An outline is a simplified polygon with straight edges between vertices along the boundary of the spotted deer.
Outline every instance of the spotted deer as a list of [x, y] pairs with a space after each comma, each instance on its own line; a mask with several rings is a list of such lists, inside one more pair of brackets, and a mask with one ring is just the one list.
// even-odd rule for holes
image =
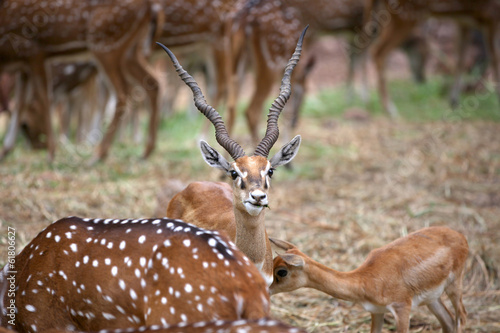
[[[50, 160], [55, 156], [55, 143], [49, 110], [50, 104], [50, 74], [44, 68], [49, 61], [62, 60], [68, 61], [73, 58], [92, 58], [110, 82], [117, 99], [114, 116], [96, 151], [95, 160], [102, 160], [107, 157], [109, 149], [126, 108], [127, 100], [133, 88], [130, 79], [143, 86], [149, 99], [151, 110], [147, 142], [144, 156], [149, 157], [155, 146], [158, 119], [157, 104], [158, 85], [145, 60], [144, 43], [149, 38], [152, 18], [152, 8], [148, 0], [132, 0], [125, 2], [110, 1], [34, 0], [28, 2], [21, 0], [5, 0], [0, 5], [0, 70], [23, 70], [31, 77], [35, 100], [39, 103], [42, 111], [33, 122], [40, 125], [38, 130], [45, 136]], [[7, 154], [13, 147], [4, 143], [3, 155]]]
[[300, 136], [297, 136], [284, 146], [269, 161], [267, 157], [272, 147], [279, 137], [279, 131], [277, 123], [279, 116], [291, 94], [290, 76], [299, 59], [306, 28], [301, 34], [294, 53], [285, 69], [279, 96], [274, 101], [269, 112], [266, 134], [252, 156], [247, 156], [241, 146], [228, 135], [224, 122], [216, 110], [207, 104], [202, 93], [194, 79], [181, 67], [174, 55], [168, 48], [160, 44], [170, 57], [178, 74], [193, 92], [196, 107], [214, 124], [217, 141], [230, 155], [235, 160], [231, 164], [218, 152], [202, 140], [200, 145], [203, 158], [211, 166], [222, 170], [233, 179], [232, 187], [224, 183], [204, 182], [191, 183], [187, 188], [173, 197], [167, 208], [167, 216], [184, 220], [207, 229], [224, 231], [260, 270], [269, 286], [272, 282], [272, 253], [265, 226], [265, 209], [269, 204], [268, 192], [270, 187], [270, 182], [276, 168], [291, 161], [297, 153], [300, 145]]
[[[460, 77], [464, 70], [464, 62], [466, 42], [464, 38], [470, 26], [479, 27], [485, 32], [490, 59], [493, 69], [493, 76], [496, 82], [500, 82], [500, 69], [498, 63], [498, 52], [496, 42], [498, 35], [500, 3], [494, 0], [483, 0], [472, 2], [465, 0], [415, 1], [403, 0], [405, 1], [369, 0], [365, 9], [365, 27], [373, 22], [373, 14], [383, 18], [379, 25], [380, 30], [371, 48], [370, 52], [374, 62], [377, 75], [378, 92], [381, 99], [382, 107], [393, 116], [397, 116], [397, 109], [388, 94], [385, 72], [386, 59], [390, 52], [402, 42], [411, 32], [415, 26], [430, 16], [454, 18], [461, 26], [460, 40], [459, 44], [458, 59], [454, 82], [450, 95], [451, 106], [455, 108], [458, 104], [458, 97], [462, 83]], [[500, 86], [496, 85], [497, 94], [500, 100]]]
[[[274, 281], [270, 288], [271, 295], [304, 287], [313, 288], [338, 298], [359, 303], [372, 314], [371, 332], [382, 332], [384, 313], [391, 312], [396, 320], [396, 333], [408, 332], [411, 309], [421, 305], [426, 305], [439, 321], [444, 332], [460, 332], [466, 321], [466, 311], [462, 302], [462, 284], [465, 263], [468, 255], [468, 245], [466, 239], [462, 234], [447, 227], [430, 227], [419, 230], [371, 252], [362, 265], [350, 272], [340, 272], [318, 263], [297, 249], [294, 245], [281, 240], [271, 239], [272, 243], [286, 252], [276, 257], [274, 261]], [[453, 306], [455, 313], [453, 317], [440, 298], [443, 292], [447, 294]]]
[[[48, 329], [91, 331], [106, 329], [136, 329], [140, 327], [156, 325], [164, 326], [182, 323], [222, 320], [229, 321], [244, 319], [254, 320], [269, 317], [269, 296], [266, 283], [250, 260], [222, 233], [205, 230], [178, 220], [164, 219], [86, 219], [71, 217], [57, 221], [38, 234], [16, 257], [14, 266], [6, 265], [0, 276], [1, 288], [1, 325], [22, 332], [42, 332]], [[11, 271], [15, 271], [16, 294], [15, 301], [17, 312], [14, 317], [15, 326], [9, 325], [10, 299], [7, 291]]]
[[[99, 331], [101, 333], [137, 333], [141, 332], [148, 333], [226, 333], [284, 333], [305, 333], [305, 331], [279, 322], [275, 320], [267, 319], [260, 319], [258, 320], [249, 320], [227, 321], [220, 320], [211, 322], [183, 323], [176, 325], [162, 327], [158, 325], [150, 326], [144, 326], [137, 329], [107, 329]], [[66, 333], [70, 331], [63, 331], [52, 329], [44, 332], [47, 333]], [[0, 333], [13, 333], [13, 331], [9, 331], [7, 332], [0, 330]]]

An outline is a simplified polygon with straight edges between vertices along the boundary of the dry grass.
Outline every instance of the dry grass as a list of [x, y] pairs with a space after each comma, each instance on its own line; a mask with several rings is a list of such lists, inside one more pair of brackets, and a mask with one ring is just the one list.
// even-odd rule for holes
[[[467, 332], [499, 332], [500, 295], [499, 282], [500, 255], [500, 124], [483, 122], [460, 122], [412, 123], [375, 119], [362, 122], [307, 118], [296, 132], [302, 134], [304, 141], [291, 173], [280, 168], [274, 180], [267, 226], [270, 235], [293, 242], [314, 259], [340, 270], [350, 270], [361, 264], [370, 250], [385, 244], [407, 233], [429, 225], [447, 225], [465, 233], [470, 245], [470, 257], [467, 263], [464, 300], [468, 313]], [[154, 215], [158, 193], [177, 189], [177, 181], [186, 182], [202, 179], [218, 180], [219, 173], [205, 165], [197, 152], [195, 137], [181, 142], [162, 142], [158, 151], [148, 162], [138, 160], [134, 151], [131, 157], [113, 157], [105, 164], [89, 169], [77, 155], [60, 152], [53, 168], [45, 164], [45, 154], [20, 149], [0, 167], [0, 215], [1, 231], [0, 260], [4, 263], [6, 256], [6, 225], [17, 228], [18, 251], [43, 228], [54, 220], [70, 215], [121, 218]], [[306, 328], [312, 332], [369, 331], [370, 315], [359, 306], [337, 300], [313, 290], [302, 290], [273, 297], [273, 315], [289, 323]], [[439, 331], [439, 324], [424, 307], [413, 312], [411, 327], [412, 332]], [[393, 318], [388, 314], [386, 328], [394, 328]], [[112, 156], [123, 149], [114, 147]]]

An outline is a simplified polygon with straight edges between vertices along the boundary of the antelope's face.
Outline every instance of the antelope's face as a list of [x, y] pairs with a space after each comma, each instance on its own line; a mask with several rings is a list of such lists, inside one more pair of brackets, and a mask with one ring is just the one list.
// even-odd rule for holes
[[243, 156], [232, 163], [228, 173], [233, 181], [233, 187], [234, 203], [237, 208], [241, 210], [245, 210], [250, 216], [256, 216], [261, 213], [264, 207], [268, 207], [268, 191], [270, 187], [270, 183], [274, 170], [269, 161], [265, 158], [261, 156]]
[[270, 160], [263, 156], [258, 155], [250, 156], [242, 156], [237, 158], [235, 162], [230, 163], [220, 154], [205, 141], [201, 141], [200, 147], [204, 160], [211, 166], [225, 171], [233, 179], [233, 188], [234, 204], [236, 208], [246, 212], [252, 216], [256, 216], [260, 214], [264, 207], [268, 207], [268, 191], [270, 187], [270, 181], [276, 167], [289, 163], [296, 155], [300, 146], [301, 139], [300, 136], [296, 136], [279, 150]]

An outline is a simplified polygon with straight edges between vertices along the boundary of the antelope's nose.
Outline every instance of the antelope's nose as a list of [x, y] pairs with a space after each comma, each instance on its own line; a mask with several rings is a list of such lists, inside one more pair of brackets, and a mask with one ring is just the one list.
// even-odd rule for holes
[[259, 190], [257, 190], [250, 193], [251, 198], [257, 201], [257, 202], [265, 200], [267, 197], [266, 193], [263, 192]]

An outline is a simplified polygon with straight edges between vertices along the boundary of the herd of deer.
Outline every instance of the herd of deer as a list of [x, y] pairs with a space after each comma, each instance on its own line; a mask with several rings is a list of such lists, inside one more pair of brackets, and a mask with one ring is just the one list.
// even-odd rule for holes
[[[136, 0], [117, 2], [112, 0], [92, 1], [52, 0], [5, 0], [0, 3], [0, 73], [16, 73], [16, 84], [0, 84], [1, 110], [9, 109], [8, 97], [16, 97], [17, 102], [11, 111], [11, 118], [0, 155], [1, 160], [13, 149], [19, 129], [23, 129], [30, 143], [35, 147], [48, 148], [50, 161], [54, 158], [56, 143], [53, 127], [51, 106], [60, 94], [66, 96], [77, 86], [86, 86], [98, 76], [108, 83], [108, 89], [92, 86], [93, 93], [84, 98], [95, 104], [98, 97], [95, 90], [112, 92], [116, 99], [112, 118], [95, 152], [94, 161], [105, 159], [119, 127], [132, 104], [131, 97], [137, 88], [146, 98], [150, 113], [144, 157], [148, 157], [155, 148], [159, 119], [159, 78], [150, 65], [151, 51], [159, 49], [151, 42], [158, 40], [169, 47], [179, 48], [202, 43], [205, 51], [197, 56], [206, 60], [208, 82], [213, 82], [211, 96], [214, 106], [226, 101], [228, 131], [231, 133], [235, 120], [237, 98], [242, 72], [248, 62], [252, 63], [255, 79], [253, 93], [245, 113], [252, 141], [257, 144], [259, 136], [258, 126], [264, 103], [279, 76], [279, 68], [283, 67], [289, 54], [293, 51], [295, 37], [306, 24], [310, 25], [312, 34], [348, 32], [350, 64], [348, 82], [352, 81], [356, 61], [370, 48], [378, 74], [378, 85], [383, 107], [394, 116], [397, 111], [388, 96], [384, 68], [387, 56], [392, 49], [406, 40], [406, 49], [411, 48], [412, 59], [424, 59], [426, 51], [422, 40], [412, 34], [412, 29], [430, 15], [455, 17], [466, 33], [470, 26], [483, 28], [490, 51], [495, 80], [500, 81], [495, 43], [500, 5], [495, 0], [483, 0], [472, 3], [461, 0], [432, 1], [344, 0], [233, 0], [211, 1], [187, 0]], [[288, 125], [293, 128], [297, 122], [298, 112], [305, 90], [305, 80], [315, 61], [314, 54], [309, 54], [292, 76], [294, 91]], [[78, 75], [66, 76], [50, 67], [69, 62], [93, 67], [93, 75], [79, 69]], [[457, 76], [451, 95], [452, 103], [456, 105], [461, 84], [459, 76], [464, 63], [463, 58], [466, 43], [462, 41], [458, 61]], [[58, 89], [53, 85], [62, 77]], [[104, 110], [102, 103], [97, 108]]]
[[[315, 288], [336, 297], [357, 302], [372, 314], [372, 332], [381, 332], [385, 312], [391, 312], [395, 317], [398, 332], [408, 332], [410, 310], [417, 305], [426, 305], [439, 321], [445, 332], [460, 332], [466, 321], [466, 312], [462, 303], [462, 282], [468, 251], [467, 241], [463, 235], [446, 227], [429, 227], [413, 233], [372, 252], [361, 266], [352, 272], [342, 273], [319, 264], [289, 243], [267, 237], [264, 219], [271, 179], [277, 167], [290, 162], [298, 152], [301, 138], [297, 135], [271, 158], [267, 158], [279, 135], [278, 119], [290, 96], [292, 71], [299, 61], [306, 28], [301, 34], [294, 53], [286, 66], [279, 94], [269, 110], [266, 133], [251, 156], [246, 155], [240, 145], [231, 138], [219, 113], [207, 103], [197, 83], [180, 65], [173, 53], [165, 45], [160, 44], [172, 61], [178, 74], [192, 91], [196, 107], [215, 127], [217, 141], [235, 161], [230, 162], [205, 142], [201, 142], [202, 156], [210, 166], [221, 169], [232, 178], [232, 188], [224, 183], [195, 182], [173, 197], [167, 208], [167, 218], [137, 219], [97, 219], [70, 217], [55, 222], [38, 234], [0, 273], [1, 316], [0, 323], [4, 331], [13, 329], [22, 332], [60, 332], [65, 331], [112, 332], [296, 332], [300, 330], [270, 319], [270, 295], [305, 287]], [[451, 314], [440, 298], [443, 293], [447, 293], [456, 314]], [[273, 259], [271, 243], [284, 252]]]
[[[157, 43], [169, 56], [178, 75], [192, 91], [196, 107], [214, 126], [217, 141], [234, 160], [230, 162], [203, 140], [200, 145], [202, 156], [210, 166], [223, 170], [232, 180], [232, 184], [208, 182], [193, 183], [173, 197], [166, 209], [167, 218], [127, 219], [64, 218], [46, 227], [0, 272], [0, 331], [37, 332], [97, 331], [114, 333], [131, 332], [297, 332], [301, 330], [270, 319], [270, 295], [306, 287], [317, 289], [335, 297], [360, 303], [372, 316], [371, 332], [381, 332], [386, 311], [395, 316], [397, 332], [408, 332], [411, 308], [425, 304], [439, 321], [444, 332], [461, 332], [466, 320], [466, 312], [462, 302], [462, 284], [469, 245], [463, 235], [446, 227], [427, 227], [371, 252], [363, 264], [351, 272], [339, 272], [316, 262], [290, 243], [268, 237], [265, 226], [265, 212], [268, 205], [271, 179], [277, 167], [289, 163], [298, 153], [301, 137], [296, 136], [269, 159], [269, 153], [279, 137], [278, 119], [292, 93], [292, 73], [300, 59], [306, 27], [302, 32], [293, 54], [286, 66], [279, 93], [269, 111], [266, 131], [252, 155], [247, 155], [239, 144], [230, 137], [230, 132], [218, 112], [207, 103], [197, 83], [180, 65], [173, 53], [163, 44]], [[27, 66], [31, 71], [24, 76], [36, 92], [38, 103], [48, 106], [47, 74], [43, 65], [45, 58], [54, 55], [69, 55], [83, 48], [91, 51], [117, 91], [116, 114], [98, 152], [99, 159], [105, 157], [124, 110], [126, 95], [130, 88], [126, 75], [154, 80], [144, 65], [143, 45], [139, 41], [150, 40], [152, 20], [156, 23], [155, 38], [174, 44], [187, 39], [177, 38], [188, 32], [193, 40], [210, 38], [231, 27], [223, 24], [229, 9], [224, 1], [202, 2], [193, 1], [187, 10], [188, 1], [157, 2], [161, 6], [144, 6], [143, 0], [78, 2], [69, 0], [56, 2], [31, 0], [22, 2], [7, 0], [2, 2], [1, 18], [6, 24], [0, 26], [0, 44], [13, 46], [0, 48], [2, 64]], [[390, 1], [392, 19], [381, 31], [381, 39], [393, 36], [383, 29], [396, 29], [399, 37], [426, 14], [459, 14], [461, 8], [469, 10], [470, 17], [489, 27], [495, 25], [487, 9], [495, 5], [490, 1], [481, 1], [473, 6], [464, 1], [401, 2], [398, 8]], [[273, 74], [277, 69], [266, 58], [279, 49], [273, 36], [264, 37], [264, 26], [279, 22], [274, 15], [266, 17], [253, 9], [262, 4], [269, 12], [281, 2], [249, 1], [241, 10], [260, 23], [255, 26], [257, 38], [251, 40]], [[153, 111], [146, 156], [153, 150], [157, 116], [155, 101], [157, 84], [148, 92]], [[17, 40], [6, 32], [19, 22], [19, 17], [31, 17], [33, 21], [21, 20], [26, 33], [35, 33], [39, 38]], [[395, 43], [376, 47], [375, 54], [383, 58]], [[452, 315], [441, 299], [443, 293], [447, 294], [454, 311]], [[225, 58], [218, 66], [231, 70], [235, 63]], [[326, 9], [309, 18], [312, 22], [330, 14]], [[167, 19], [174, 7], [186, 13]], [[194, 15], [197, 10], [212, 16], [213, 20]], [[227, 51], [227, 47], [214, 45], [214, 52]], [[338, 5], [337, 10], [352, 8], [346, 2]], [[53, 154], [53, 139], [49, 134], [47, 143]], [[330, 28], [346, 21], [329, 20]], [[281, 252], [273, 260], [272, 245]], [[68, 23], [68, 29], [54, 29], [59, 24]], [[236, 41], [218, 40], [233, 47]], [[158, 14], [159, 8], [170, 8], [162, 15]], [[116, 29], [110, 29], [109, 22], [116, 22]], [[283, 15], [284, 21], [295, 17]], [[48, 133], [50, 124], [44, 121]], [[305, 8], [300, 15], [308, 15]]]

